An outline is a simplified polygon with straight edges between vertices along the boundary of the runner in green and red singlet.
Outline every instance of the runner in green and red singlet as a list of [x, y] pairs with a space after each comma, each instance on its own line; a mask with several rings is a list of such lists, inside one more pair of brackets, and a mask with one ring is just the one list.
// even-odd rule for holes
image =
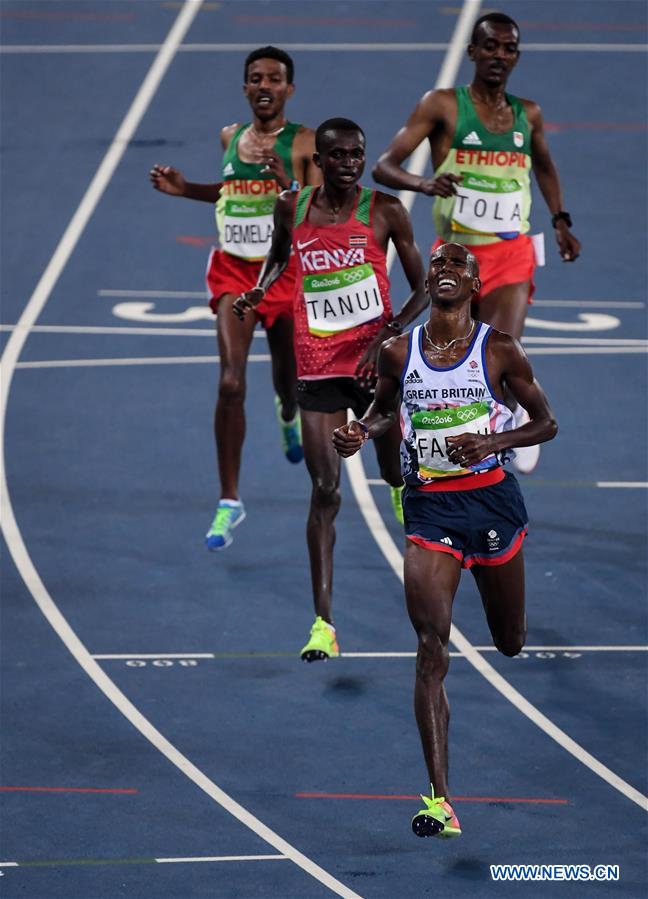
[[[424, 95], [373, 170], [377, 181], [390, 187], [416, 191], [435, 197], [434, 218], [438, 239], [433, 249], [448, 241], [468, 246], [479, 262], [482, 287], [472, 315], [517, 338], [522, 336], [527, 307], [534, 290], [533, 275], [537, 261], [529, 231], [531, 168], [549, 209], [560, 254], [564, 261], [575, 261], [581, 246], [570, 230], [572, 217], [564, 210], [559, 178], [544, 136], [543, 120], [538, 103], [509, 95], [505, 89], [508, 78], [519, 58], [519, 28], [513, 19], [499, 12], [486, 14], [476, 21], [467, 53], [476, 68], [470, 86], [429, 91]], [[415, 148], [426, 138], [431, 147], [434, 178], [415, 176], [402, 167]], [[532, 471], [538, 461], [539, 447], [517, 448], [515, 466], [522, 474]], [[507, 393], [518, 427], [529, 419], [524, 409]]]
[[283, 107], [294, 91], [292, 58], [276, 47], [261, 47], [247, 56], [244, 71], [244, 92], [251, 106], [252, 122], [223, 127], [220, 138], [224, 151], [221, 182], [205, 184], [187, 182], [177, 169], [156, 164], [149, 174], [154, 187], [165, 193], [216, 204], [216, 219], [221, 247], [212, 251], [206, 273], [212, 311], [217, 315], [220, 374], [214, 424], [221, 488], [221, 498], [205, 542], [209, 550], [221, 550], [232, 543], [231, 530], [246, 517], [239, 493], [239, 475], [245, 428], [244, 404], [246, 365], [253, 333], [257, 320], [265, 327], [272, 360], [272, 374], [284, 453], [291, 463], [302, 460], [300, 421], [295, 396], [295, 365], [293, 349], [292, 303], [295, 286], [294, 264], [290, 265], [242, 328], [231, 313], [235, 297], [256, 285], [261, 265], [271, 243], [274, 204], [282, 190], [320, 182], [319, 171], [313, 163], [314, 131], [286, 120]]
[[[339, 655], [332, 611], [333, 550], [335, 539], [335, 520], [340, 504], [340, 461], [331, 443], [331, 432], [345, 422], [349, 406], [360, 417], [372, 402], [377, 353], [382, 342], [416, 318], [426, 305], [422, 262], [413, 237], [409, 215], [396, 197], [358, 186], [365, 164], [365, 137], [358, 125], [347, 119], [329, 119], [317, 128], [315, 161], [323, 172], [324, 186], [281, 195], [276, 205], [273, 244], [255, 289], [242, 295], [234, 305], [243, 320], [260, 303], [288, 263], [292, 246], [297, 268], [297, 287], [294, 310], [298, 385], [297, 396], [302, 418], [305, 459], [312, 483], [307, 536], [316, 619], [308, 641], [300, 655], [309, 662]], [[400, 496], [402, 485], [399, 457], [400, 432], [397, 425], [374, 443], [382, 476], [392, 487], [394, 505], [402, 523]], [[412, 291], [396, 318], [392, 313], [386, 265], [387, 245], [392, 239]]]

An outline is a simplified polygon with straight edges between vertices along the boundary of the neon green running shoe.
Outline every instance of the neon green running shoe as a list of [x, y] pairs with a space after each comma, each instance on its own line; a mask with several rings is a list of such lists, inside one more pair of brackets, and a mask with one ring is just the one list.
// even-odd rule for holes
[[399, 487], [390, 487], [391, 499], [393, 510], [397, 521], [402, 525], [404, 525], [404, 518], [402, 500], [403, 485]]
[[442, 797], [435, 797], [433, 788], [431, 785], [431, 797], [421, 794], [421, 798], [425, 804], [425, 808], [419, 811], [412, 820], [412, 829], [415, 834], [420, 837], [436, 836], [442, 838], [461, 836], [461, 827], [451, 805]]
[[337, 642], [335, 629], [326, 622], [319, 616], [317, 616], [310, 632], [310, 638], [306, 645], [302, 649], [300, 654], [303, 661], [311, 662], [331, 658], [339, 657], [339, 647]]
[[290, 421], [283, 420], [281, 401], [279, 397], [275, 395], [275, 406], [277, 418], [280, 428], [280, 436], [282, 449], [287, 459], [292, 463], [296, 464], [302, 461], [303, 457], [303, 452], [301, 428], [301, 421], [299, 411], [296, 412], [295, 417]]

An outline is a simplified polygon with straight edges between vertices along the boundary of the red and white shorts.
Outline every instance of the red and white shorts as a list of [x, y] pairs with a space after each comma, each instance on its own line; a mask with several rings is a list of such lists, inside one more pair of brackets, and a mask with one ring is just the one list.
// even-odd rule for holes
[[[479, 275], [482, 285], [478, 299], [486, 296], [498, 287], [529, 281], [529, 304], [536, 288], [533, 279], [536, 262], [532, 239], [526, 234], [522, 234], [512, 240], [501, 240], [493, 243], [480, 245], [465, 245], [468, 250], [475, 255], [479, 264]], [[432, 252], [447, 242], [439, 238], [432, 247]], [[457, 243], [461, 242], [458, 238]]]
[[[262, 261], [248, 261], [224, 252], [215, 247], [209, 257], [206, 274], [206, 281], [210, 296], [209, 305], [216, 315], [219, 301], [224, 294], [231, 294], [237, 296], [255, 287], [262, 265]], [[278, 280], [273, 284], [255, 310], [256, 317], [267, 330], [280, 316], [293, 318], [293, 299], [296, 283], [296, 267], [292, 255], [287, 267]]]

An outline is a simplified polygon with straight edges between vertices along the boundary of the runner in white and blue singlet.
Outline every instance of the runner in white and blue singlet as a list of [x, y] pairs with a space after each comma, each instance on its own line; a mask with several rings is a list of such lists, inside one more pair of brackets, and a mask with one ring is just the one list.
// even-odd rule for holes
[[[445, 244], [432, 253], [426, 285], [431, 301], [430, 316], [424, 325], [382, 344], [374, 402], [359, 421], [353, 421], [333, 432], [333, 443], [340, 456], [351, 456], [370, 438], [377, 438], [389, 428], [400, 412], [402, 473], [406, 485], [403, 496], [406, 541], [404, 579], [408, 612], [418, 637], [415, 695], [415, 710], [432, 791], [411, 823], [417, 836], [460, 836], [460, 825], [449, 801], [447, 762], [448, 705], [443, 684], [447, 669], [452, 607], [462, 568], [470, 568], [477, 584], [496, 648], [509, 657], [521, 652], [526, 635], [523, 545], [528, 518], [516, 479], [502, 468], [512, 447], [536, 444], [552, 439], [558, 427], [519, 341], [471, 318], [470, 304], [480, 287], [478, 262], [469, 249], [458, 244]], [[519, 428], [503, 399], [505, 388], [528, 410], [530, 421]]]

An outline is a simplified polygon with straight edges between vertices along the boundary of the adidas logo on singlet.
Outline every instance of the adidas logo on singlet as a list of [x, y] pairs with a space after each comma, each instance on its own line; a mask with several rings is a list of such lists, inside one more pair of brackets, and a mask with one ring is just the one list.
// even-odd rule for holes
[[407, 384], [423, 383], [423, 380], [415, 368], [406, 378], [404, 383]]
[[462, 139], [462, 144], [466, 145], [477, 146], [482, 146], [482, 142], [477, 132], [473, 130]]
[[223, 175], [226, 177], [232, 175], [234, 175], [234, 168], [231, 162], [228, 162], [224, 168], [223, 171]]

